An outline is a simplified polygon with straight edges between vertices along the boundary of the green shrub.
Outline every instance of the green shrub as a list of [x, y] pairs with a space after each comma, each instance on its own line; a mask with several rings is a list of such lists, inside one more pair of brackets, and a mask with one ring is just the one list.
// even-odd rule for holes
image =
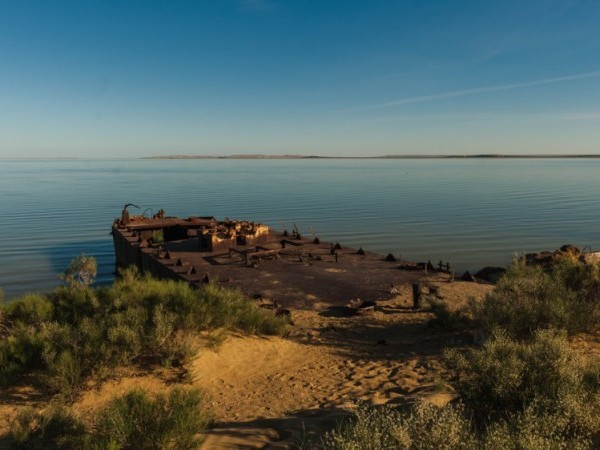
[[382, 449], [429, 450], [446, 449], [467, 450], [471, 449], [500, 450], [574, 449], [579, 450], [595, 448], [590, 434], [568, 428], [569, 418], [557, 413], [542, 413], [533, 406], [520, 413], [509, 414], [506, 419], [490, 422], [484, 426], [476, 427], [470, 419], [475, 414], [459, 405], [447, 405], [442, 408], [424, 403], [419, 404], [410, 411], [402, 412], [386, 407], [360, 407], [352, 420], [343, 422], [334, 430], [329, 432], [318, 442], [304, 441], [297, 444], [298, 448], [333, 450], [377, 450]]
[[12, 422], [10, 428], [11, 447], [19, 449], [65, 449], [84, 448], [85, 429], [82, 423], [63, 407], [52, 406], [42, 412], [37, 412], [30, 408], [21, 411]]
[[519, 338], [529, 338], [535, 330], [542, 328], [564, 329], [570, 335], [589, 330], [600, 322], [600, 298], [600, 266], [566, 259], [556, 260], [550, 267], [528, 266], [518, 262], [514, 263], [482, 302], [472, 302], [469, 306], [467, 313], [481, 329], [488, 333], [497, 328], [502, 328], [511, 336]]
[[465, 330], [473, 325], [472, 319], [469, 315], [467, 309], [463, 309], [451, 310], [445, 301], [434, 298], [429, 298], [428, 302], [430, 306], [430, 312], [434, 315], [434, 319], [429, 323], [432, 325], [439, 326], [445, 329], [454, 331], [459, 330]]
[[585, 264], [579, 261], [566, 258], [559, 258], [548, 267], [528, 266], [518, 261], [511, 266], [489, 294], [481, 302], [471, 301], [466, 307], [456, 311], [451, 311], [444, 302], [431, 300], [431, 310], [435, 317], [432, 323], [451, 330], [477, 329], [488, 335], [498, 328], [505, 330], [510, 336], [527, 340], [537, 329], [546, 328], [564, 329], [570, 335], [590, 330], [600, 323], [600, 264]]
[[559, 412], [555, 413], [542, 413], [534, 406], [530, 406], [524, 412], [510, 415], [508, 419], [489, 424], [482, 439], [482, 448], [493, 450], [499, 449], [522, 450], [552, 449], [575, 450], [590, 449], [594, 448], [590, 433], [579, 430], [569, 430], [570, 417]]
[[53, 315], [53, 305], [47, 297], [39, 294], [27, 294], [18, 301], [14, 301], [2, 306], [3, 312], [5, 316], [5, 320], [13, 322], [21, 322], [30, 325], [35, 325], [51, 319]]
[[136, 390], [112, 401], [100, 413], [95, 425], [96, 431], [96, 440], [101, 448], [124, 449], [187, 449], [198, 448], [202, 439], [201, 435], [210, 423], [213, 418], [203, 410], [204, 399], [198, 390], [185, 391], [180, 389], [175, 389], [168, 396], [160, 395], [153, 399], [149, 397], [142, 391]]
[[229, 328], [236, 329], [251, 334], [283, 335], [288, 327], [288, 321], [282, 317], [275, 317], [271, 311], [259, 308], [238, 290], [226, 289], [213, 284], [209, 284], [199, 292], [199, 297], [196, 304], [196, 317], [197, 323], [202, 324], [202, 329]]
[[70, 287], [60, 287], [48, 295], [28, 295], [0, 307], [0, 383], [7, 384], [26, 374], [34, 374], [52, 390], [71, 396], [88, 376], [107, 372], [107, 368], [138, 362], [159, 362], [165, 365], [180, 365], [184, 359], [192, 355], [195, 349], [189, 334], [218, 329], [237, 330], [252, 334], [284, 334], [288, 325], [284, 318], [275, 317], [271, 311], [260, 309], [240, 292], [209, 285], [198, 291], [185, 282], [155, 280], [148, 276], [140, 277], [135, 268], [121, 271], [121, 277], [110, 287], [93, 289], [81, 283]]
[[552, 416], [564, 419], [565, 425], [562, 431], [566, 435], [573, 433], [579, 436], [596, 432], [600, 426], [600, 365], [597, 360], [589, 360], [571, 348], [564, 333], [548, 330], [537, 330], [530, 342], [520, 342], [510, 339], [505, 333], [495, 332], [490, 340], [480, 349], [452, 350], [446, 352], [447, 363], [456, 375], [454, 381], [455, 386], [465, 404], [472, 409], [481, 420], [506, 419], [513, 414], [534, 413], [538, 416]]
[[71, 260], [69, 267], [58, 277], [65, 281], [70, 288], [85, 288], [93, 283], [97, 274], [97, 263], [94, 257], [90, 257], [83, 254]]
[[38, 330], [33, 326], [18, 322], [12, 324], [9, 329], [7, 334], [0, 340], [0, 383], [7, 384], [12, 382], [17, 379], [25, 373], [38, 370], [44, 368], [42, 356], [44, 345], [44, 341]]
[[10, 425], [11, 447], [27, 449], [91, 449], [106, 450], [129, 449], [197, 449], [203, 438], [202, 434], [212, 421], [212, 415], [206, 411], [204, 398], [198, 390], [175, 389], [167, 395], [149, 396], [142, 391], [135, 390], [112, 400], [101, 411], [88, 418], [88, 428], [64, 407], [52, 406], [41, 412], [37, 412], [30, 408], [21, 411]]
[[448, 406], [441, 408], [425, 403], [418, 405], [410, 411], [403, 413], [387, 407], [381, 407], [377, 408], [364, 406], [358, 408], [354, 419], [341, 425], [335, 430], [326, 434], [318, 448], [352, 450], [417, 449], [433, 450], [442, 449], [477, 449], [477, 439], [469, 420], [465, 418], [463, 409], [459, 406]]
[[164, 237], [163, 230], [161, 229], [159, 230], [155, 230], [152, 232], [152, 236], [151, 238], [153, 243], [157, 244], [165, 242], [164, 241]]

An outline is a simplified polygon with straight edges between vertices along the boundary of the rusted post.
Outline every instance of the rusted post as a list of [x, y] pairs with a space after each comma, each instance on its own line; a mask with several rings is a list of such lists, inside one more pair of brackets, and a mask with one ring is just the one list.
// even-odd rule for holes
[[122, 210], [122, 212], [121, 223], [126, 226], [129, 225], [130, 221], [130, 216], [128, 211], [126, 207]]
[[421, 296], [422, 284], [417, 282], [418, 283], [412, 283], [413, 301], [413, 309], [420, 309], [421, 305]]

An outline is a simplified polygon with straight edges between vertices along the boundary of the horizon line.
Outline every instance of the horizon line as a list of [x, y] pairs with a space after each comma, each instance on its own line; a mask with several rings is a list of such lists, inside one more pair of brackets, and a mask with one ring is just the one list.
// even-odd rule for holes
[[467, 153], [463, 154], [430, 154], [426, 155], [410, 154], [392, 154], [365, 156], [335, 155], [319, 155], [285, 154], [280, 155], [258, 154], [204, 155], [189, 155], [183, 154], [148, 156], [114, 157], [0, 157], [0, 161], [70, 161], [101, 160], [105, 161], [116, 160], [178, 160], [201, 159], [213, 160], [220, 159], [251, 160], [286, 159], [290, 160], [307, 159], [462, 159], [476, 158], [483, 159], [568, 159], [593, 158], [600, 158], [600, 153], [580, 154], [516, 154], [494, 153]]

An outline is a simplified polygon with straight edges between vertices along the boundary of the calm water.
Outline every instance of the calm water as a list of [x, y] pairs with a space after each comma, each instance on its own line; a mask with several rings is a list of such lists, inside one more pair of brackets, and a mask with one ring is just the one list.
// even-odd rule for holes
[[553, 249], [567, 242], [600, 250], [600, 160], [471, 160], [249, 160], [0, 161], [0, 285], [8, 298], [30, 291], [50, 288], [60, 283], [55, 274], [63, 270], [71, 258], [83, 252], [95, 256], [99, 263], [99, 281], [108, 282], [112, 277], [114, 258], [109, 231], [123, 204], [129, 202], [156, 211], [162, 207], [170, 215], [210, 215], [257, 220], [278, 228], [298, 225], [304, 234], [316, 233], [322, 238], [382, 253], [392, 252], [413, 260], [448, 260], [461, 270], [508, 263], [515, 252]]

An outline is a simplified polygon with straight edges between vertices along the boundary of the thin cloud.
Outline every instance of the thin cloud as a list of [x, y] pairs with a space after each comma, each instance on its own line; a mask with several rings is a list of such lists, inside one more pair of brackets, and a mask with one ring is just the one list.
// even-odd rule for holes
[[399, 106], [409, 104], [420, 103], [458, 97], [483, 93], [497, 92], [556, 83], [575, 80], [590, 78], [600, 77], [600, 71], [591, 72], [566, 76], [527, 82], [477, 88], [448, 92], [430, 95], [410, 97], [393, 101], [344, 110], [348, 112], [361, 111]]
[[361, 122], [378, 123], [382, 123], [404, 121], [429, 121], [433, 120], [452, 121], [483, 121], [520, 120], [581, 121], [600, 121], [600, 112], [578, 112], [556, 113], [541, 113], [503, 114], [489, 113], [481, 112], [483, 113], [459, 114], [437, 114], [415, 115], [398, 115], [379, 117], [366, 118], [360, 119]]

